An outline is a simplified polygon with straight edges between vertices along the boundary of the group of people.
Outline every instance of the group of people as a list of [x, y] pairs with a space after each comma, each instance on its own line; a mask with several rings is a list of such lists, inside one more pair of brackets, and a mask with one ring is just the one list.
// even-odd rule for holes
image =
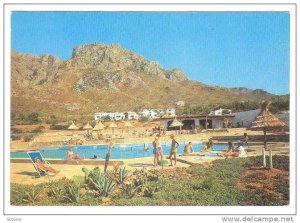
[[[159, 134], [158, 137], [157, 135], [152, 143], [153, 145], [154, 164], [154, 166], [157, 166], [158, 164], [158, 162], [160, 159], [162, 163], [163, 157], [164, 156], [161, 144]], [[173, 160], [174, 158], [174, 163], [176, 166], [177, 160], [177, 155], [176, 157], [177, 150], [178, 146], [179, 148], [179, 144], [176, 140], [174, 135], [171, 135], [171, 148], [170, 153], [168, 158], [169, 158], [171, 163], [170, 166], [173, 166]]]
[[238, 141], [237, 146], [235, 149], [234, 146], [233, 142], [229, 141], [231, 142], [228, 142], [228, 147], [227, 151], [226, 151], [222, 153], [218, 153], [219, 156], [221, 157], [225, 157], [227, 159], [230, 157], [238, 157], [246, 155], [246, 152], [241, 141]]
[[246, 152], [244, 147], [246, 144], [248, 148], [249, 147], [248, 142], [248, 138], [249, 140], [247, 133], [244, 133], [243, 139], [238, 141], [237, 143], [237, 147], [235, 149], [232, 141], [228, 142], [228, 147], [227, 151], [226, 151], [222, 153], [218, 153], [219, 156], [227, 158], [232, 157], [238, 157], [246, 155]]

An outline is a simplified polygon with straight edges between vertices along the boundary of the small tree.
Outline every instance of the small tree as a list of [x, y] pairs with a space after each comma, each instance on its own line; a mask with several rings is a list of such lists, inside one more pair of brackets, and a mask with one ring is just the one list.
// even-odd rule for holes
[[35, 124], [39, 122], [39, 114], [35, 112], [31, 113], [27, 116], [27, 121], [31, 124]]

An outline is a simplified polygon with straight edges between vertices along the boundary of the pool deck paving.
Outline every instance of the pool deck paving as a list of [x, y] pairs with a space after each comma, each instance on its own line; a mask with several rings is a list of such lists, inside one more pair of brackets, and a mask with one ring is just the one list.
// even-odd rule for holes
[[[62, 164], [53, 164], [52, 166], [61, 172], [53, 176], [47, 176], [37, 177], [37, 174], [32, 164], [33, 163], [10, 163], [10, 182], [14, 183], [34, 185], [52, 180], [60, 179], [65, 177], [71, 179], [75, 176], [83, 176], [82, 168], [85, 167], [91, 169], [98, 166], [101, 170], [105, 167], [103, 165], [83, 164], [74, 165]], [[163, 166], [153, 166], [153, 157], [131, 159], [123, 160], [124, 164], [123, 165], [128, 169], [132, 171], [136, 169], [143, 169], [147, 170], [154, 169], [160, 170], [173, 168], [178, 167], [188, 167], [192, 164], [198, 164], [209, 165], [213, 161], [219, 159], [225, 159], [220, 157], [205, 157], [200, 153], [193, 153], [186, 156], [182, 156], [178, 155], [177, 158], [178, 160], [176, 166], [171, 166], [167, 165]], [[268, 145], [272, 147], [273, 155], [289, 155], [289, 143], [281, 142], [273, 143]], [[247, 156], [256, 156], [261, 155], [262, 145], [254, 145], [247, 148], [246, 146]], [[113, 165], [109, 165], [109, 169], [113, 169]], [[168, 160], [169, 164], [171, 162]], [[268, 152], [265, 154], [268, 155]]]

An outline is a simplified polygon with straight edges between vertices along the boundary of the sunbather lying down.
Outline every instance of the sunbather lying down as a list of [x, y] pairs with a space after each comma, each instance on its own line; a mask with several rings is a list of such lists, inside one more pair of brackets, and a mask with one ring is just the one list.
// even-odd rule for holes
[[37, 157], [33, 160], [35, 160], [36, 167], [40, 169], [40, 170], [47, 171], [48, 171], [52, 173], [57, 174], [59, 171], [55, 169], [49, 165], [44, 163]]

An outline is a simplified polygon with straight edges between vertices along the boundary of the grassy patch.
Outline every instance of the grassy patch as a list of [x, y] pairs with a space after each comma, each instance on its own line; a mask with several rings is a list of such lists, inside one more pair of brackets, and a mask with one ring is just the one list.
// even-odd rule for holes
[[71, 180], [64, 179], [35, 186], [33, 191], [32, 186], [11, 184], [12, 191], [11, 196], [11, 201], [12, 205], [82, 205], [86, 206], [105, 205], [129, 206], [136, 205], [165, 205], [172, 206], [183, 205], [220, 206], [249, 205], [285, 205], [289, 203], [289, 157], [283, 156], [275, 156], [273, 160], [275, 171], [262, 170], [254, 171], [248, 169], [251, 167], [257, 167], [261, 166], [261, 157], [253, 157], [223, 160], [216, 160], [207, 168], [201, 165], [194, 165], [189, 168], [178, 168], [170, 170], [153, 170], [146, 172], [139, 170], [130, 173], [123, 169], [116, 170], [107, 174], [101, 173], [99, 167], [92, 170], [84, 168], [82, 176], [76, 176]]

